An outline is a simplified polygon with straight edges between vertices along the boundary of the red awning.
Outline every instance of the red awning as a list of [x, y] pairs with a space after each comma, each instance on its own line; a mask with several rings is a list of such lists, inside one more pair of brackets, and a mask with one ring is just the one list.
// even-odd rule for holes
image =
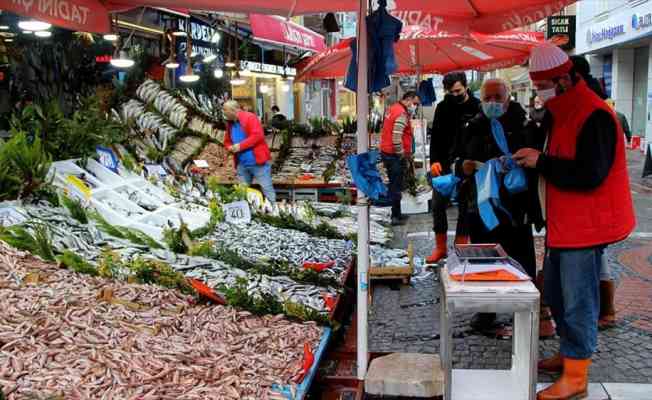
[[289, 46], [316, 52], [320, 52], [326, 50], [325, 40], [323, 36], [305, 27], [280, 17], [257, 14], [250, 14], [249, 18], [252, 31], [254, 37], [259, 40], [268, 42], [283, 46]]
[[28, 1], [4, 0], [0, 0], [0, 9], [8, 11], [23, 16], [43, 21], [59, 27], [66, 28], [72, 30], [99, 33], [108, 33], [110, 30], [110, 22], [107, 10], [103, 2], [96, 0], [34, 0]]

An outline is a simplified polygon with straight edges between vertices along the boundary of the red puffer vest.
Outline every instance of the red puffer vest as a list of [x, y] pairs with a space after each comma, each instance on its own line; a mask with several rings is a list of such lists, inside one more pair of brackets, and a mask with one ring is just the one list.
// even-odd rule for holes
[[613, 116], [617, 129], [616, 154], [611, 170], [604, 181], [598, 188], [588, 191], [562, 190], [547, 181], [546, 188], [547, 236], [548, 246], [552, 248], [584, 248], [614, 243], [625, 239], [635, 228], [635, 219], [627, 169], [623, 131], [614, 113], [607, 104], [591, 91], [583, 80], [565, 93], [548, 101], [546, 106], [553, 116], [553, 126], [549, 138], [547, 154], [551, 156], [568, 159], [575, 159], [577, 139], [585, 122], [592, 113], [599, 109], [609, 112]]
[[[380, 149], [382, 153], [390, 154], [394, 154], [395, 152], [392, 138], [393, 134], [394, 123], [401, 115], [406, 114], [407, 116], [407, 110], [405, 106], [399, 102], [390, 107], [385, 118], [382, 131]], [[403, 132], [402, 137], [403, 152], [406, 154], [412, 154], [412, 145], [413, 135], [409, 115], [408, 117], [408, 123]]]

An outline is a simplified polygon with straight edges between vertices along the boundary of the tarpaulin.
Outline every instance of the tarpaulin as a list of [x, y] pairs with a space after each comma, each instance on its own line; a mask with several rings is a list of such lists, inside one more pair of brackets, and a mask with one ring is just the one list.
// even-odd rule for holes
[[96, 0], [0, 0], [0, 9], [8, 11], [23, 16], [46, 22], [56, 26], [72, 30], [97, 33], [106, 33], [110, 32], [110, 21], [107, 9], [103, 2]]
[[323, 36], [305, 27], [280, 17], [257, 14], [250, 14], [249, 19], [253, 35], [256, 39], [269, 42], [280, 45], [290, 46], [315, 52], [321, 52], [326, 50], [325, 40]]

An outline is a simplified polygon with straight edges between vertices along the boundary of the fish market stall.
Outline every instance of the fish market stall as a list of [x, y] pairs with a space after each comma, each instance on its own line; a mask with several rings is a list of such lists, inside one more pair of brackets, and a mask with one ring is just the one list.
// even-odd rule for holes
[[200, 400], [217, 396], [226, 399], [267, 399], [274, 395], [273, 387], [286, 387], [297, 393], [301, 388], [292, 381], [302, 374], [302, 360], [305, 346], [319, 353], [324, 347], [328, 337], [328, 330], [311, 323], [290, 322], [281, 316], [257, 316], [228, 307], [192, 305], [192, 297], [150, 285], [138, 285], [91, 277], [71, 272], [0, 244], [0, 274], [3, 284], [1, 323], [5, 328], [0, 335], [4, 344], [0, 352], [0, 362], [4, 367], [0, 373], [0, 380], [8, 399], [53, 396], [68, 398], [95, 398], [174, 397]]

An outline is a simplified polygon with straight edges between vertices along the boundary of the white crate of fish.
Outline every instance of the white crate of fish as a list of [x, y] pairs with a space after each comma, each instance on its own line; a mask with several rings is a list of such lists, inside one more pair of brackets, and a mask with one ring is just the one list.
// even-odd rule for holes
[[378, 246], [371, 246], [370, 251], [370, 263], [369, 274], [370, 278], [408, 277], [412, 275], [414, 268], [412, 243], [410, 243], [407, 250], [401, 249], [391, 249]]
[[180, 227], [182, 222], [188, 225], [189, 229], [194, 230], [205, 226], [210, 220], [210, 214], [204, 215], [198, 213], [194, 213], [174, 207], [167, 207], [138, 220], [139, 223], [151, 225], [157, 228], [163, 229], [171, 227], [178, 228]]
[[125, 182], [124, 178], [115, 173], [111, 171], [107, 168], [93, 159], [89, 159], [86, 164], [84, 169], [91, 174], [97, 179], [107, 186], [112, 186], [124, 184]]
[[68, 177], [73, 176], [80, 180], [86, 186], [92, 191], [101, 189], [105, 186], [95, 177], [87, 171], [81, 168], [72, 160], [66, 160], [64, 161], [54, 162], [50, 168], [49, 173], [50, 176], [54, 176], [54, 183], [58, 186], [65, 188], [68, 184]]
[[131, 186], [141, 191], [145, 194], [152, 198], [157, 199], [161, 202], [166, 205], [173, 205], [176, 201], [171, 195], [167, 193], [163, 190], [147, 181], [142, 179], [138, 179], [130, 182]]
[[164, 204], [160, 199], [150, 196], [139, 190], [135, 187], [130, 185], [122, 185], [124, 186], [117, 187], [113, 190], [118, 194], [126, 198], [133, 203], [137, 205], [146, 211], [153, 212], [160, 208], [164, 206]]
[[[129, 200], [125, 197], [113, 191], [107, 190], [94, 195], [91, 200], [98, 210], [110, 223], [120, 225], [127, 225], [135, 220], [140, 219], [146, 216], [150, 213]], [[118, 218], [114, 218], [116, 215]]]

